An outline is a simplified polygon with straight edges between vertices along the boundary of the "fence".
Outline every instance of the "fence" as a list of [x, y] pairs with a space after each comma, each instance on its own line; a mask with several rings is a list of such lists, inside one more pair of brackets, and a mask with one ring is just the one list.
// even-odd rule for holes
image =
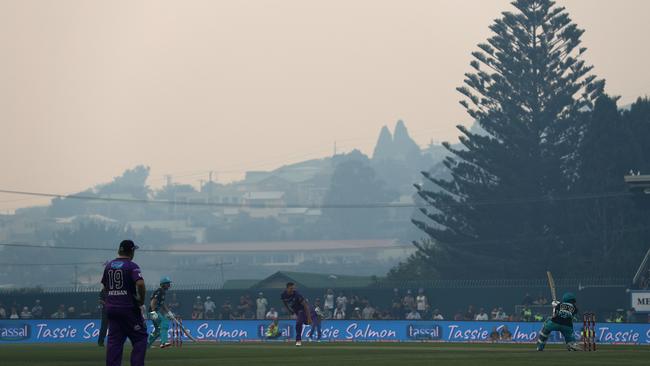
[[[322, 322], [322, 339], [326, 341], [391, 341], [395, 342], [426, 341], [461, 343], [466, 342], [489, 342], [493, 340], [508, 343], [534, 343], [540, 328], [540, 323], [503, 322], [402, 321], [333, 321]], [[0, 344], [17, 343], [63, 343], [96, 342], [100, 329], [98, 320], [47, 320], [43, 321], [31, 320], [26, 321], [15, 320], [11, 321], [0, 321]], [[264, 341], [268, 322], [258, 321], [185, 321], [184, 326], [196, 340], [207, 342], [219, 342]], [[620, 324], [598, 323], [595, 328], [596, 342], [600, 344], [650, 345], [650, 324]], [[276, 340], [289, 341], [295, 337], [294, 321], [279, 321], [280, 335]], [[548, 340], [552, 343], [559, 343], [563, 341], [557, 333]], [[580, 324], [576, 324], [573, 331], [580, 340]], [[304, 339], [309, 333], [310, 329], [307, 325], [302, 334]]]
[[[473, 279], [449, 280], [392, 281], [381, 279], [366, 288], [373, 289], [416, 289], [420, 288], [431, 289], [466, 289], [487, 288], [510, 289], [548, 289], [548, 283], [545, 279]], [[632, 285], [630, 280], [623, 278], [598, 278], [572, 279], [556, 279], [556, 287], [561, 288], [626, 288]], [[43, 293], [44, 294], [63, 293], [96, 293], [102, 288], [100, 284], [92, 286], [39, 287], [27, 288], [0, 288], [0, 295]], [[220, 283], [182, 283], [174, 282], [174, 289], [180, 291], [213, 291], [222, 290]], [[154, 290], [158, 286], [150, 286], [147, 290]]]
[[[445, 280], [413, 281], [379, 281], [371, 287], [382, 288], [417, 288], [440, 289], [463, 289], [486, 288], [516, 288], [539, 289], [548, 289], [548, 281], [545, 277], [544, 279], [479, 279]], [[601, 288], [614, 287], [628, 287], [631, 283], [629, 279], [621, 278], [594, 278], [578, 279], [567, 278], [563, 279], [556, 279], [556, 286], [567, 288], [584, 288], [597, 287]]]

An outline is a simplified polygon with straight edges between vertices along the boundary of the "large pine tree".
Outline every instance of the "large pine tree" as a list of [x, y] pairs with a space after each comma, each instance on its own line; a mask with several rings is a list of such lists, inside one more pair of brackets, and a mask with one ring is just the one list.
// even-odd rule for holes
[[590, 199], [569, 201], [565, 203], [564, 240], [558, 241], [567, 255], [565, 261], [556, 263], [567, 276], [583, 276], [632, 277], [645, 252], [650, 244], [647, 239], [650, 232], [650, 216], [636, 207], [636, 197], [630, 197], [623, 177], [628, 171], [650, 173], [650, 136], [647, 132], [650, 125], [650, 102], [641, 99], [632, 105], [630, 111], [621, 112], [617, 106], [616, 99], [603, 95], [596, 102], [593, 111], [583, 114], [583, 132], [577, 150], [576, 178], [571, 185], [572, 194], [578, 196], [590, 195]]
[[551, 0], [518, 0], [511, 2], [517, 12], [504, 12], [490, 28], [495, 33], [487, 42], [478, 45], [479, 51], [473, 52], [472, 72], [466, 73], [464, 83], [458, 90], [464, 97], [461, 103], [483, 131], [477, 134], [459, 125], [461, 149], [444, 144], [453, 154], [444, 161], [452, 176], [452, 180], [440, 180], [423, 173], [426, 179], [442, 189], [430, 190], [417, 185], [419, 195], [428, 207], [421, 209], [427, 219], [413, 221], [415, 225], [427, 234], [428, 238], [416, 244], [419, 250], [410, 262], [393, 271], [393, 275], [413, 275], [412, 268], [420, 275], [436, 275], [444, 278], [523, 277], [538, 277], [557, 255], [557, 239], [556, 224], [561, 218], [556, 198], [565, 196], [575, 173], [575, 144], [580, 141], [581, 130], [576, 122], [581, 111], [590, 110], [605, 84], [589, 73], [593, 69], [580, 59], [586, 48], [579, 48], [582, 31], [572, 22], [564, 7], [557, 7]]

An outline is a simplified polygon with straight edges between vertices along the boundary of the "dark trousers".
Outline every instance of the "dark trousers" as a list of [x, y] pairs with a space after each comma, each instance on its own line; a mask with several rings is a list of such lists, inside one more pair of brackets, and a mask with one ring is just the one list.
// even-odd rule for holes
[[[303, 325], [308, 324], [307, 317], [304, 311], [302, 310], [296, 314], [297, 316], [295, 330], [296, 328], [296, 341], [301, 341], [302, 337]], [[320, 325], [318, 317], [313, 308], [312, 308], [310, 312], [312, 326], [317, 323], [319, 327], [318, 335], [320, 332]]]
[[144, 366], [147, 346], [147, 338], [148, 336], [143, 316], [138, 308], [107, 308], [107, 314], [109, 329], [108, 340], [106, 350], [106, 366], [120, 366], [122, 361], [123, 349], [124, 344], [127, 338], [131, 341], [132, 347], [130, 362], [130, 366]]
[[101, 312], [101, 322], [99, 335], [98, 340], [98, 344], [100, 345], [104, 345], [107, 332], [108, 328], [108, 324], [105, 307], [103, 308]]

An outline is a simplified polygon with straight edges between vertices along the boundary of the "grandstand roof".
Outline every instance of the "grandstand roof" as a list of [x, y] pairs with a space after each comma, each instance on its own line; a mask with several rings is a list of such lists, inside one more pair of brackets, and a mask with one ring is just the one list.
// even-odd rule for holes
[[287, 282], [295, 282], [299, 287], [308, 288], [350, 288], [367, 287], [377, 282], [376, 277], [368, 276], [361, 276], [339, 275], [297, 272], [279, 271], [252, 286], [252, 288], [284, 288]]
[[245, 289], [249, 289], [261, 281], [257, 279], [231, 279], [233, 280], [228, 280], [223, 283], [222, 289], [228, 290]]

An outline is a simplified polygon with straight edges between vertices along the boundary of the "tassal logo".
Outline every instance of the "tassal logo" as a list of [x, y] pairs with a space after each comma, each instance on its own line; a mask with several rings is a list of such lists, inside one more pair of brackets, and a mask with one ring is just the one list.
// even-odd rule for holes
[[6, 324], [0, 324], [0, 341], [14, 341], [25, 340], [30, 338], [30, 326], [27, 324]]
[[407, 327], [407, 337], [411, 339], [420, 339], [435, 340], [440, 339], [442, 335], [440, 326], [435, 324], [409, 324]]
[[[279, 327], [278, 332], [278, 338], [284, 338], [291, 337], [291, 331], [292, 327], [289, 325], [287, 325], [283, 327], [281, 326], [277, 326]], [[268, 325], [261, 324], [257, 326], [258, 332], [257, 330], [258, 336], [259, 338], [266, 339], [268, 338], [266, 333], [269, 328], [269, 325]]]

